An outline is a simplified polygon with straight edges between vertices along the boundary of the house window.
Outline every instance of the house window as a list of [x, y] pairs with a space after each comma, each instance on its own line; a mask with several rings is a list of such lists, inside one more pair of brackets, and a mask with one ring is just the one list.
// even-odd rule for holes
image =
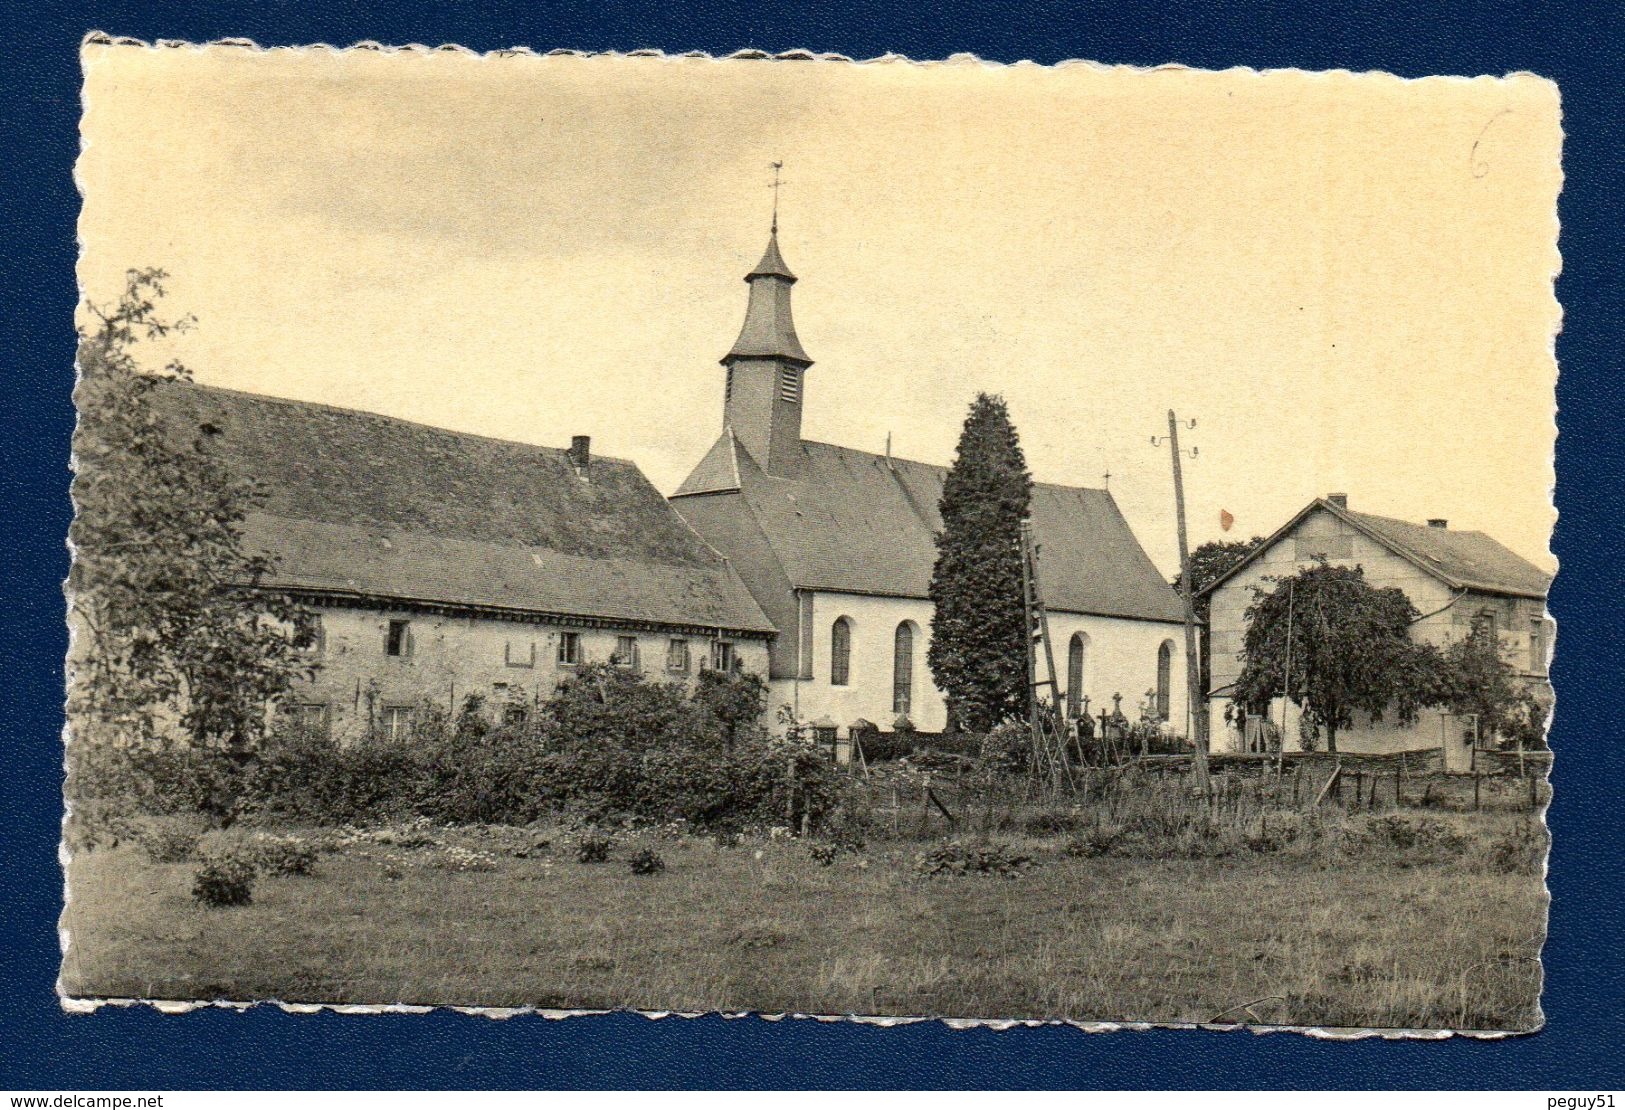
[[404, 740], [410, 735], [412, 712], [411, 705], [386, 705], [382, 711], [382, 731], [385, 738], [394, 741]]
[[579, 633], [566, 631], [559, 633], [556, 659], [559, 666], [577, 666], [581, 661], [581, 646]]
[[1158, 719], [1165, 721], [1170, 720], [1171, 710], [1171, 683], [1172, 677], [1171, 666], [1173, 645], [1171, 641], [1164, 641], [1158, 649], [1157, 662], [1156, 695], [1155, 713]]
[[409, 622], [405, 620], [389, 620], [387, 628], [385, 649], [387, 656], [402, 658], [410, 657], [412, 653], [412, 641]]
[[308, 631], [310, 640], [303, 650], [309, 654], [320, 655], [325, 653], [325, 628], [321, 615], [317, 613], [305, 613], [299, 618], [302, 622], [302, 631]]
[[504, 725], [511, 726], [524, 725], [528, 715], [526, 706], [520, 704], [509, 704], [503, 708], [502, 720]]
[[799, 371], [793, 366], [785, 366], [780, 368], [779, 379], [780, 400], [794, 404], [799, 403]]
[[831, 632], [831, 650], [830, 681], [832, 686], [845, 686], [849, 685], [850, 671], [851, 621], [843, 616], [834, 622]]
[[668, 643], [666, 666], [667, 672], [678, 673], [687, 673], [690, 668], [690, 653], [688, 640], [681, 638], [671, 638]]
[[1074, 718], [1080, 716], [1082, 709], [1085, 664], [1088, 638], [1084, 633], [1075, 633], [1071, 638], [1068, 651], [1066, 698], [1067, 714]]
[[330, 734], [330, 707], [324, 703], [301, 703], [292, 707], [292, 716], [295, 726], [299, 731], [308, 735], [326, 737]]
[[637, 669], [639, 662], [638, 641], [636, 636], [622, 635], [617, 637], [615, 651], [612, 661], [615, 665], [630, 669]]
[[1536, 674], [1545, 674], [1547, 665], [1546, 654], [1545, 622], [1544, 617], [1535, 617], [1530, 619], [1529, 648], [1529, 671]]
[[1483, 636], [1492, 644], [1496, 644], [1498, 639], [1497, 616], [1491, 609], [1481, 609], [1475, 615], [1473, 621], [1473, 634]]
[[905, 620], [897, 626], [894, 637], [893, 714], [900, 718], [909, 716], [912, 709], [913, 666], [914, 650], [914, 624]]
[[734, 672], [736, 665], [735, 645], [730, 641], [718, 639], [711, 642], [711, 668], [728, 673]]
[[506, 666], [529, 669], [535, 667], [536, 651], [534, 641], [530, 642], [527, 649], [523, 651], [516, 651], [511, 641], [507, 641], [504, 647], [504, 661]]

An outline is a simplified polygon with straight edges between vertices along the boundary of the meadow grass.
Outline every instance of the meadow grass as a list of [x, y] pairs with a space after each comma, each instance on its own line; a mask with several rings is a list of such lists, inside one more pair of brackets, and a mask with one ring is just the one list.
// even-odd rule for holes
[[[157, 863], [133, 845], [77, 854], [70, 864], [63, 988], [72, 997], [455, 1005], [1123, 1021], [1523, 1030], [1539, 1026], [1539, 963], [1547, 900], [1541, 878], [1457, 862], [1420, 866], [1246, 853], [1218, 859], [1068, 858], [1054, 841], [1018, 841], [1043, 863], [1024, 874], [925, 878], [914, 873], [919, 844], [890, 841], [819, 867], [796, 840], [750, 841], [730, 849], [699, 838], [621, 842], [606, 863], [581, 864], [563, 847], [519, 857], [497, 851], [492, 871], [429, 866], [426, 853], [351, 846], [322, 857], [314, 876], [261, 875], [249, 906], [208, 910], [190, 897], [195, 863]], [[626, 858], [648, 845], [667, 863], [659, 875], [632, 875]], [[478, 834], [442, 834], [447, 841], [481, 847]]]

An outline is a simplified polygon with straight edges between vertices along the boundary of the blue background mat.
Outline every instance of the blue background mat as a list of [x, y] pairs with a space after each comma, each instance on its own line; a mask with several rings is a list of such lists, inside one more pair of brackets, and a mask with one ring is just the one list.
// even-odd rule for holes
[[[1621, 449], [1617, 432], [1620, 294], [1621, 107], [1617, 74], [1625, 31], [1620, 4], [1485, 5], [1229, 4], [1184, 11], [1177, 5], [996, 5], [960, 0], [915, 10], [883, 3], [784, 8], [768, 3], [708, 3], [683, 11], [665, 3], [475, 4], [428, 6], [336, 2], [310, 7], [240, 0], [201, 7], [147, 2], [8, 5], [3, 202], [7, 252], [0, 313], [6, 330], [8, 451], [5, 471], [4, 636], [0, 639], [4, 812], [5, 991], [0, 994], [0, 1089], [636, 1087], [1300, 1087], [1593, 1089], [1623, 1086], [1620, 794], [1622, 731], [1606, 707], [1618, 703]], [[1535, 71], [1561, 83], [1566, 135], [1561, 278], [1559, 524], [1554, 544], [1563, 564], [1550, 604], [1558, 620], [1555, 837], [1543, 1033], [1497, 1042], [1322, 1043], [1301, 1036], [1164, 1030], [1089, 1036], [1067, 1028], [952, 1031], [937, 1022], [893, 1029], [804, 1021], [647, 1019], [625, 1014], [552, 1022], [532, 1017], [499, 1022], [442, 1011], [428, 1016], [291, 1016], [270, 1008], [163, 1016], [145, 1007], [66, 1016], [52, 992], [58, 959], [61, 673], [73, 337], [79, 38], [91, 28], [152, 40], [251, 37], [263, 45], [456, 42], [471, 48], [728, 50], [809, 48], [864, 58], [890, 51], [931, 59], [962, 51], [1001, 61], [1083, 58], [1128, 64], [1383, 69], [1407, 76]]]

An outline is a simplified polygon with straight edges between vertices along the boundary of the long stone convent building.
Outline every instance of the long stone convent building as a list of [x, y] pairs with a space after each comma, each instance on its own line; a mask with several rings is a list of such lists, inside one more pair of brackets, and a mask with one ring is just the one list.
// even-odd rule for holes
[[[731, 563], [775, 629], [768, 652], [773, 704], [791, 706], [798, 720], [844, 733], [854, 727], [907, 725], [933, 732], [946, 725], [946, 705], [925, 664], [933, 608], [928, 598], [945, 467], [805, 440], [800, 432], [813, 362], [795, 333], [790, 294], [796, 280], [779, 250], [776, 228], [760, 261], [746, 278], [750, 291], [744, 325], [723, 360], [721, 435], [671, 498], [679, 513]], [[1187, 732], [1181, 604], [1139, 544], [1108, 491], [1039, 483], [1034, 486], [1032, 511], [1059, 677], [1070, 713], [1113, 706], [1117, 694], [1130, 718], [1145, 702], [1177, 732]]]

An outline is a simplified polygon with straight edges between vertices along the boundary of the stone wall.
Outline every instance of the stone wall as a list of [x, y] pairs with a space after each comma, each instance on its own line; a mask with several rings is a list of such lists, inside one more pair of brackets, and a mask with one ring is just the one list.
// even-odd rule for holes
[[[492, 714], [533, 712], [576, 667], [560, 660], [560, 638], [569, 632], [578, 636], [579, 662], [604, 662], [617, 653], [618, 636], [635, 637], [638, 668], [652, 679], [692, 684], [701, 668], [710, 665], [713, 636], [607, 628], [582, 628], [403, 610], [320, 607], [322, 632], [315, 656], [321, 667], [313, 681], [298, 683], [288, 698], [343, 743], [365, 737], [369, 727], [382, 730], [423, 701], [453, 711], [469, 693], [483, 695]], [[760, 638], [727, 637], [745, 670], [766, 676], [767, 642]], [[685, 671], [667, 669], [668, 646], [673, 638], [687, 641], [689, 662]], [[407, 621], [405, 653], [393, 656], [387, 651], [391, 621]]]

